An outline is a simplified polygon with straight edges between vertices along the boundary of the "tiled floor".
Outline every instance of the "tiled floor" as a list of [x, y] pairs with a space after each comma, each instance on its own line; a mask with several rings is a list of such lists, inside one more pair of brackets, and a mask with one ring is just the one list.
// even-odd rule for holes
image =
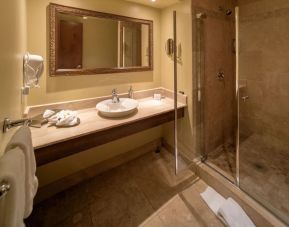
[[170, 226], [174, 227], [183, 226], [223, 226], [204, 202], [199, 195], [207, 186], [203, 181], [199, 179], [189, 170], [184, 170], [177, 176], [175, 176], [173, 166], [174, 160], [171, 154], [163, 150], [160, 154], [150, 153], [128, 163], [104, 173], [86, 182], [76, 186], [49, 199], [37, 205], [34, 210], [31, 216], [27, 221], [27, 226], [59, 226], [63, 227], [68, 226], [81, 226], [85, 227], [94, 226], [127, 226], [147, 226], [151, 227], [156, 226]]

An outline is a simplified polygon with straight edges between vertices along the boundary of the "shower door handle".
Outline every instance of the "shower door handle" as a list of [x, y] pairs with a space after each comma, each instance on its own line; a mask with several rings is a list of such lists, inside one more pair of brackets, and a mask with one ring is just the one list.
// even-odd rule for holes
[[244, 102], [246, 102], [249, 98], [249, 96], [245, 96], [241, 97]]

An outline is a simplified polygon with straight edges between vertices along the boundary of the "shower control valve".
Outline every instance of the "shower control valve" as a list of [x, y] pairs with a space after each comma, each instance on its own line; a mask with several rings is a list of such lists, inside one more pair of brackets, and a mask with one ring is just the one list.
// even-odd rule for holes
[[249, 98], [249, 96], [245, 96], [241, 97], [244, 102], [246, 102]]
[[224, 80], [225, 76], [225, 75], [223, 71], [219, 71], [217, 75], [217, 79], [221, 81]]

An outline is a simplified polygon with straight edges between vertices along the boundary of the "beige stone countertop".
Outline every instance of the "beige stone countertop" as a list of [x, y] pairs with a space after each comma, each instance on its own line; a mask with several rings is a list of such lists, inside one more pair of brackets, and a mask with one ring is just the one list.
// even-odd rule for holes
[[[89, 108], [77, 110], [78, 116], [80, 119], [80, 123], [78, 126], [66, 128], [57, 128], [54, 126], [48, 127], [48, 124], [44, 125], [40, 128], [35, 128], [31, 127], [33, 145], [35, 149], [58, 143], [64, 141], [74, 138], [80, 137], [89, 134], [119, 126], [134, 122], [139, 120], [149, 118], [153, 116], [172, 111], [174, 107], [173, 99], [165, 98], [159, 101], [154, 99], [150, 97], [151, 98], [138, 99], [139, 103], [138, 110], [133, 114], [124, 118], [105, 118], [99, 115], [97, 110], [94, 108]], [[178, 103], [178, 108], [186, 107], [186, 104]]]

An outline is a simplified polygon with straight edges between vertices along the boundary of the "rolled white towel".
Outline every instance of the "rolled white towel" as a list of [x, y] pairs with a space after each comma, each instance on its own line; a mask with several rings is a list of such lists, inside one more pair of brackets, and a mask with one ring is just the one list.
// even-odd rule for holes
[[218, 211], [218, 215], [222, 217], [224, 219], [228, 226], [233, 227], [255, 227], [255, 225], [236, 201], [231, 198], [228, 198], [221, 206]]

